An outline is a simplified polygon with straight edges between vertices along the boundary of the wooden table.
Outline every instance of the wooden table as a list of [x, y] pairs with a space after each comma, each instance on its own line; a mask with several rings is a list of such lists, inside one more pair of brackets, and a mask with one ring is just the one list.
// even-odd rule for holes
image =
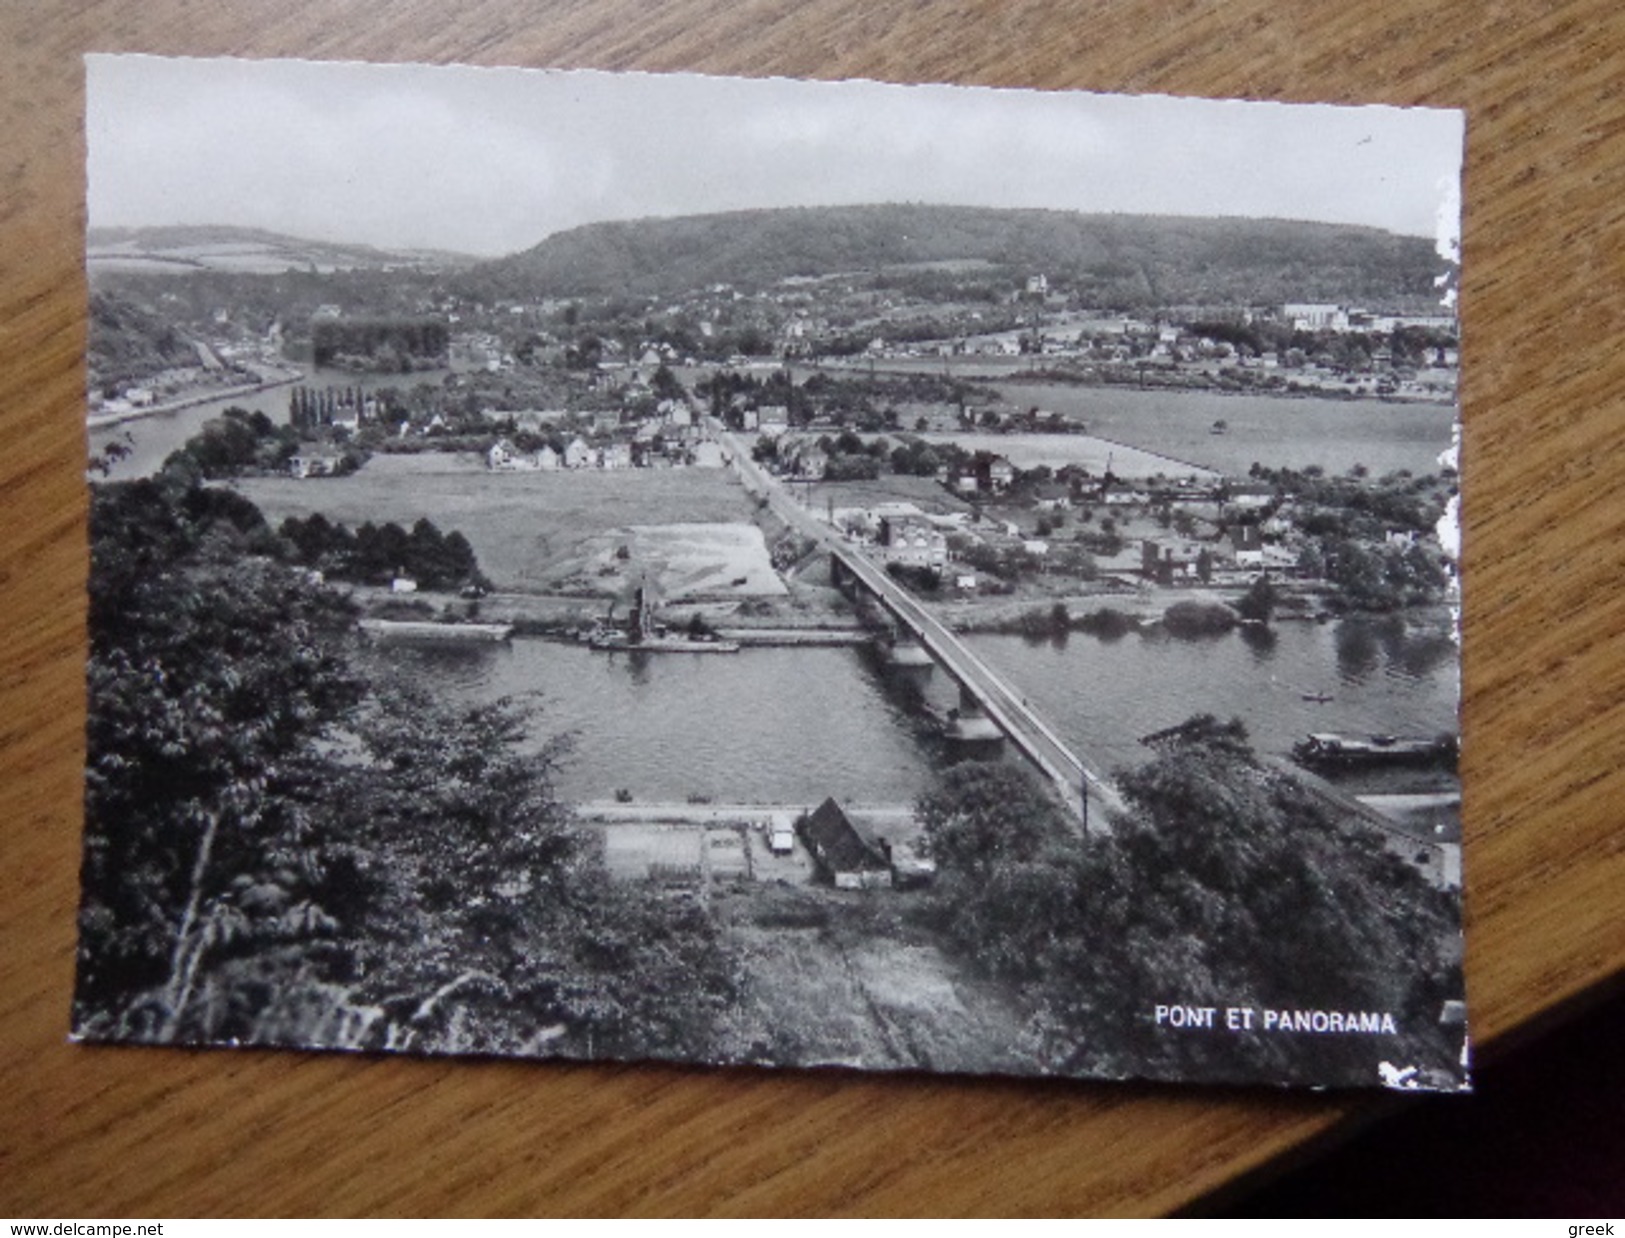
[[22, 1216], [332, 1213], [1139, 1213], [1169, 1210], [1389, 1103], [1383, 1097], [795, 1074], [82, 1048], [66, 1045], [79, 846], [85, 548], [83, 517], [83, 50], [609, 67], [1466, 106], [1469, 116], [1464, 306], [1467, 615], [1465, 757], [1469, 993], [1480, 1044], [1492, 1050], [1625, 969], [1625, 849], [1618, 824], [1625, 795], [1625, 664], [1616, 647], [1625, 613], [1625, 348], [1625, 101], [1620, 80], [1625, 14], [1615, 0], [1279, 4], [1275, 1], [849, 0], [458, 2], [332, 0], [88, 3], [43, 0], [0, 8], [0, 92], [5, 134], [0, 173], [0, 593], [4, 707], [0, 712], [0, 1078], [0, 1212]]

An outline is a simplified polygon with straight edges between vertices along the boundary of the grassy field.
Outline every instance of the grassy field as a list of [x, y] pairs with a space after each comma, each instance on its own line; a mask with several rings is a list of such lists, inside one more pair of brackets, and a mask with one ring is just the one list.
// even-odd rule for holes
[[1007, 457], [1016, 468], [1031, 469], [1041, 465], [1058, 468], [1070, 465], [1080, 465], [1096, 476], [1104, 474], [1109, 461], [1113, 473], [1119, 477], [1139, 479], [1161, 475], [1173, 478], [1194, 477], [1208, 480], [1218, 475], [1210, 470], [1130, 446], [1083, 434], [990, 434], [956, 433], [922, 435], [929, 442], [954, 443], [968, 452], [984, 451]]
[[837, 1065], [870, 1069], [920, 1069], [972, 1073], [1031, 1070], [1023, 1059], [1024, 1021], [1009, 997], [975, 978], [928, 935], [903, 923], [907, 895], [842, 893], [819, 888], [786, 889], [758, 886], [713, 905], [741, 965], [740, 996], [721, 1041], [728, 1057], [793, 1065]]
[[[301, 480], [283, 477], [247, 478], [237, 484], [275, 526], [289, 515], [304, 517], [316, 512], [348, 525], [393, 521], [407, 527], [426, 516], [444, 531], [459, 530], [470, 540], [483, 570], [501, 590], [547, 592], [580, 567], [583, 560], [603, 552], [605, 536], [612, 530], [672, 524], [749, 525], [756, 509], [729, 471], [704, 469], [491, 473], [465, 457], [445, 455], [377, 457], [351, 477]], [[728, 557], [751, 551], [738, 536], [705, 538], [722, 557], [712, 576], [761, 578], [759, 568], [743, 571]], [[709, 579], [693, 556], [706, 550], [670, 544], [669, 535], [661, 553], [680, 562], [691, 580]]]
[[944, 514], [970, 511], [972, 505], [953, 495], [932, 477], [886, 474], [874, 481], [820, 482], [794, 487], [798, 495], [807, 492], [807, 507], [816, 512], [823, 512], [830, 508], [871, 508], [878, 504], [890, 502], [910, 502], [926, 512]]

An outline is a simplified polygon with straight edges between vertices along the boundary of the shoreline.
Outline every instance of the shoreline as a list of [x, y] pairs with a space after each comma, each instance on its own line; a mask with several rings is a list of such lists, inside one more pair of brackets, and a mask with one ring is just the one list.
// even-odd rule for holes
[[[1124, 389], [1153, 392], [1316, 399], [1340, 403], [1382, 403], [1408, 406], [1423, 405], [1456, 408], [1460, 405], [1459, 387], [1455, 395], [1359, 393], [1336, 385], [1302, 384], [1295, 390], [1269, 385], [1227, 384], [1212, 378], [1199, 382], [1141, 381], [1137, 373], [1120, 378], [1089, 378], [1054, 369], [1023, 369], [1013, 367], [1002, 373], [956, 374], [951, 364], [946, 370], [926, 368], [929, 358], [879, 358], [871, 365], [855, 366], [828, 359], [822, 365], [909, 377], [923, 373], [944, 374], [951, 379], [978, 384], [1056, 385], [1095, 389]], [[983, 361], [970, 363], [990, 369], [997, 368]]]
[[283, 377], [234, 387], [142, 408], [108, 414], [87, 413], [86, 425], [88, 430], [104, 429], [130, 422], [177, 412], [203, 404], [253, 395], [297, 382], [306, 377], [302, 371], [294, 371]]

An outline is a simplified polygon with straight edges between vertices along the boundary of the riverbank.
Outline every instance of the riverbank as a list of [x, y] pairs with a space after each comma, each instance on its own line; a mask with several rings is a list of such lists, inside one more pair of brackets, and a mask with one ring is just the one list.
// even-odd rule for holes
[[980, 384], [1050, 384], [1119, 391], [1129, 390], [1226, 396], [1256, 396], [1288, 399], [1307, 398], [1342, 403], [1430, 404], [1453, 407], [1457, 401], [1456, 392], [1399, 387], [1382, 393], [1375, 388], [1383, 377], [1374, 373], [1360, 376], [1353, 382], [1333, 372], [1184, 365], [1094, 362], [1051, 355], [1038, 365], [1033, 357], [999, 359], [985, 356], [953, 358], [867, 358], [859, 362], [824, 358], [821, 368], [903, 376], [928, 373]]
[[292, 370], [283, 376], [223, 389], [213, 389], [180, 399], [108, 414], [87, 414], [87, 429], [95, 430], [173, 413], [201, 405], [231, 399], [248, 397], [301, 381], [305, 376], [302, 371]]

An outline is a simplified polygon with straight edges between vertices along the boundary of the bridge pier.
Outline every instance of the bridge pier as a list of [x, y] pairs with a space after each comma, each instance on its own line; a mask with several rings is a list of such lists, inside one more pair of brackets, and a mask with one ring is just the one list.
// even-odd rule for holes
[[929, 678], [935, 666], [934, 660], [918, 641], [905, 634], [895, 635], [883, 648], [884, 661], [888, 671], [921, 680]]
[[961, 683], [959, 690], [960, 704], [951, 714], [949, 736], [958, 743], [990, 751], [999, 749], [1005, 739], [1003, 732], [985, 713], [978, 697]]
[[830, 581], [833, 586], [844, 593], [847, 591], [850, 573], [843, 563], [839, 555], [831, 554], [829, 559], [830, 565]]

